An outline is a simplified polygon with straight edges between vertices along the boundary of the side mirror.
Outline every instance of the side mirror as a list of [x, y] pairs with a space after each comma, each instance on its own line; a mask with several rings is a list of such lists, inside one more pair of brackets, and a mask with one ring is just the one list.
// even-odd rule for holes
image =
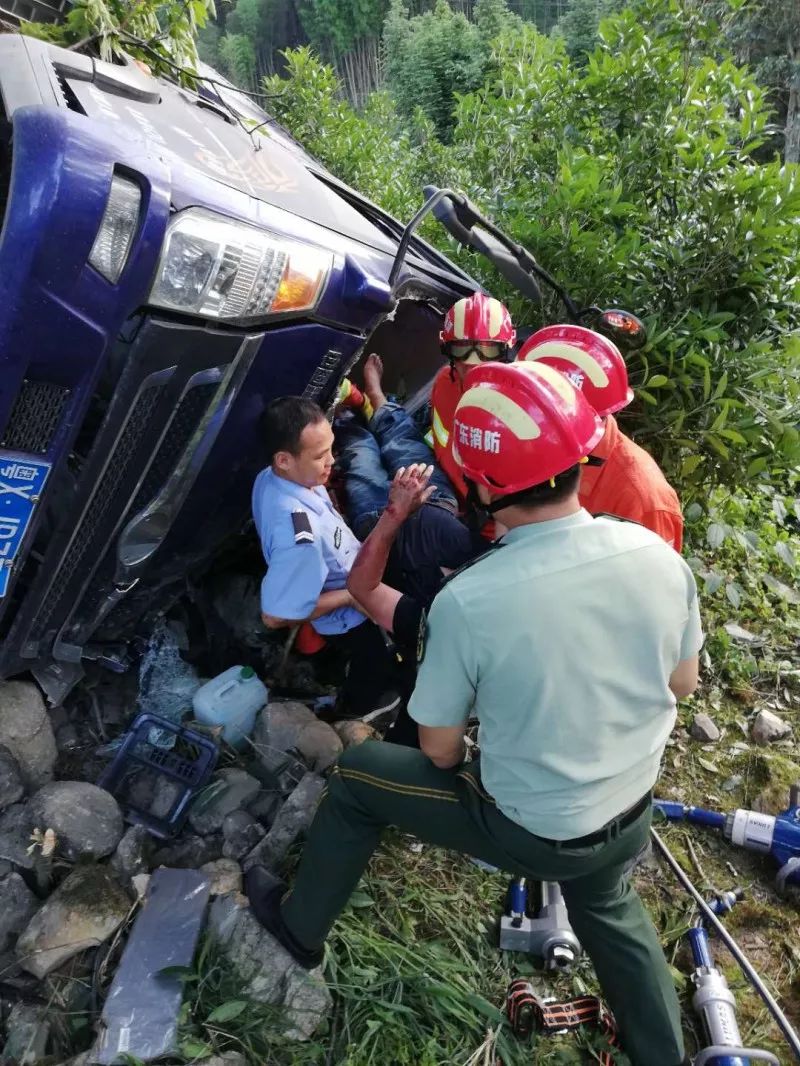
[[[495, 267], [500, 274], [528, 299], [537, 304], [541, 302], [541, 292], [535, 277], [522, 265], [518, 256], [512, 253], [509, 246], [488, 230], [483, 223], [487, 222], [466, 197], [456, 194], [442, 196], [432, 207], [432, 214], [459, 243], [484, 255]], [[427, 203], [440, 191], [435, 186], [425, 186], [424, 193]]]
[[592, 327], [612, 340], [623, 350], [636, 350], [644, 346], [647, 340], [647, 331], [645, 325], [638, 317], [627, 311], [619, 309], [610, 309], [601, 312], [593, 323]]

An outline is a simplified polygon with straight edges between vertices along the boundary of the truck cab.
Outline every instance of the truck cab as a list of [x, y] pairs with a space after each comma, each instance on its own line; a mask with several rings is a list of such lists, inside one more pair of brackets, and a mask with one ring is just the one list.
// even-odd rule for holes
[[17, 34], [0, 35], [0, 659], [0, 677], [32, 674], [56, 704], [83, 675], [85, 663], [125, 644], [143, 620], [168, 606], [208, 566], [225, 540], [248, 520], [251, 485], [263, 462], [258, 423], [266, 403], [280, 394], [302, 394], [328, 406], [340, 382], [370, 343], [384, 354], [388, 387], [413, 395], [440, 365], [438, 333], [445, 308], [477, 287], [474, 281], [422, 240], [412, 237], [389, 285], [404, 227], [327, 172], [252, 102], [207, 80], [197, 92], [152, 76], [131, 60], [107, 63]]

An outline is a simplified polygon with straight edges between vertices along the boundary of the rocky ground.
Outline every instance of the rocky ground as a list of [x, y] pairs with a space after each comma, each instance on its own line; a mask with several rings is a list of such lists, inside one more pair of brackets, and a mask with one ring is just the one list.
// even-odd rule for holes
[[[241, 893], [242, 872], [256, 862], [278, 872], [290, 847], [308, 826], [323, 787], [325, 773], [345, 746], [374, 734], [360, 723], [331, 727], [319, 721], [307, 704], [273, 700], [259, 715], [252, 738], [243, 753], [225, 747], [211, 783], [194, 799], [183, 831], [173, 840], [158, 840], [141, 825], [127, 825], [116, 798], [92, 782], [108, 760], [96, 753], [132, 714], [119, 705], [133, 694], [111, 681], [89, 690], [99, 717], [86, 714], [85, 692], [68, 707], [48, 712], [35, 686], [20, 682], [0, 682], [0, 997], [4, 1010], [6, 1036], [0, 1063], [56, 1063], [62, 1054], [89, 1040], [121, 947], [145, 899], [150, 872], [160, 867], [198, 869], [209, 881], [211, 902], [206, 929], [240, 979], [241, 996], [280, 1009], [282, 1031], [295, 1040], [307, 1038], [331, 1009], [331, 997], [319, 974], [309, 975], [285, 958], [282, 950], [254, 920]], [[171, 784], [152, 775], [131, 782], [125, 794], [140, 809], [162, 814], [171, 804]], [[206, 1066], [235, 1066], [244, 1059], [238, 1056], [206, 1059]], [[94, 1062], [90, 1053], [71, 1062]]]

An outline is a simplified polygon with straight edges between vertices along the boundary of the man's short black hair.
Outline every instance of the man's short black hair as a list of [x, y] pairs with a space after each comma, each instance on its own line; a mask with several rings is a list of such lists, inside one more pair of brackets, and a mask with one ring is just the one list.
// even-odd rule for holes
[[309, 425], [325, 420], [325, 413], [315, 402], [298, 396], [284, 396], [271, 401], [266, 407], [262, 417], [262, 426], [267, 462], [271, 464], [276, 453], [284, 451], [296, 457], [300, 450], [300, 438], [304, 429]]
[[539, 484], [526, 491], [514, 494], [514, 506], [533, 509], [546, 505], [560, 502], [567, 498], [577, 490], [580, 477], [581, 465], [577, 464], [553, 478], [554, 486], [550, 484], [549, 480]]

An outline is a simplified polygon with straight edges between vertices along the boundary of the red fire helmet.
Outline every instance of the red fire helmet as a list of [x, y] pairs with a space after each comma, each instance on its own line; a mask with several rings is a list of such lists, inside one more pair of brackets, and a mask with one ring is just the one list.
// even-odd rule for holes
[[564, 472], [585, 458], [604, 435], [602, 421], [581, 393], [561, 374], [545, 363], [511, 363], [489, 363], [470, 370], [465, 381], [466, 388], [455, 412], [453, 453], [466, 478], [503, 494], [510, 494], [542, 483]]
[[629, 404], [635, 396], [629, 386], [626, 364], [620, 351], [611, 340], [585, 327], [569, 324], [547, 326], [533, 334], [522, 346], [517, 356], [518, 361], [534, 361], [547, 364], [566, 376], [582, 393], [601, 417], [615, 413]]

